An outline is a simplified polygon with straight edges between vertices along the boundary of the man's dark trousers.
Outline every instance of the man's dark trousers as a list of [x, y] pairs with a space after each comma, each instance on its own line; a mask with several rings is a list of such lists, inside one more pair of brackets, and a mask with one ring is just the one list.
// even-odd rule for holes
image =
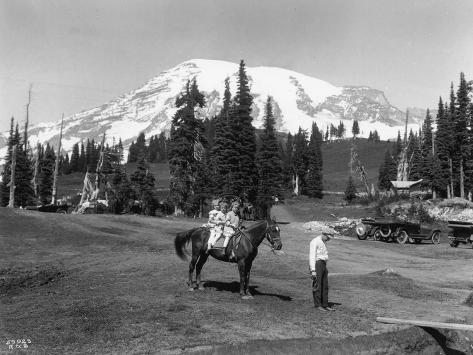
[[329, 306], [328, 301], [328, 270], [326, 265], [326, 261], [322, 260], [317, 260], [315, 265], [316, 277], [312, 284], [314, 304], [315, 307], [319, 307], [321, 306], [325, 308]]

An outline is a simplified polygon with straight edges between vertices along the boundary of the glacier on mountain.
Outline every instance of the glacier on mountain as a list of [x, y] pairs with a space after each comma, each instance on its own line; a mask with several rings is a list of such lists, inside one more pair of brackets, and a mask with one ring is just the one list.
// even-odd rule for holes
[[[273, 98], [275, 117], [278, 131], [296, 133], [299, 127], [309, 130], [314, 120], [323, 132], [331, 124], [338, 125], [341, 120], [347, 129], [347, 136], [351, 136], [351, 126], [354, 119], [359, 121], [361, 136], [368, 136], [369, 132], [376, 129], [382, 139], [395, 138], [399, 130], [403, 133], [405, 113], [390, 104], [382, 91], [364, 86], [353, 86], [337, 87], [322, 80], [289, 70], [273, 67], [245, 67], [254, 101], [252, 113], [254, 126], [258, 128], [262, 127], [265, 103], [268, 96]], [[180, 64], [161, 73], [148, 81], [144, 85], [100, 106], [64, 118], [63, 150], [70, 152], [74, 144], [82, 140], [93, 139], [99, 142], [104, 132], [109, 144], [121, 138], [126, 148], [142, 131], [148, 137], [170, 129], [172, 117], [176, 111], [174, 105], [176, 97], [180, 94], [188, 80], [196, 79], [199, 88], [206, 96], [206, 106], [197, 113], [201, 118], [214, 116], [221, 110], [225, 79], [229, 76], [232, 95], [236, 93], [239, 64], [215, 60], [193, 59]], [[29, 142], [33, 148], [37, 142], [49, 142], [56, 146], [59, 137], [60, 121], [37, 124], [29, 128]], [[6, 139], [9, 133], [4, 131], [0, 136], [0, 159], [6, 155]], [[409, 128], [417, 130], [423, 117], [411, 117]]]

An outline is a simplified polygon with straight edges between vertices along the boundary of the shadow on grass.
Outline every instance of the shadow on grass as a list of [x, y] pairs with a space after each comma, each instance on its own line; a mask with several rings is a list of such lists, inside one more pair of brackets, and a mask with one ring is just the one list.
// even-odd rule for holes
[[452, 348], [452, 342], [454, 346], [455, 344], [455, 337], [448, 333], [447, 334], [451, 336], [447, 336], [441, 332], [437, 329], [429, 327], [421, 327], [424, 331], [431, 335], [437, 342], [439, 344], [446, 355], [455, 355], [466, 354], [464, 351]]
[[[209, 288], [213, 288], [217, 291], [225, 291], [235, 293], [240, 293], [240, 284], [236, 281], [230, 282], [208, 281], [204, 282], [204, 287]], [[292, 298], [288, 296], [270, 293], [264, 293], [257, 290], [258, 286], [250, 286], [250, 291], [253, 296], [267, 296], [279, 298], [280, 300], [287, 301], [292, 301]]]

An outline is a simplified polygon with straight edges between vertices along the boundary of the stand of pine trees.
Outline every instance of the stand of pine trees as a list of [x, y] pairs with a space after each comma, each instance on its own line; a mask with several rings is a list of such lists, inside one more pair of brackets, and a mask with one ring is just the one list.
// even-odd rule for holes
[[[458, 87], [455, 93], [453, 82], [450, 87], [450, 102], [445, 102], [439, 98], [436, 120], [436, 130], [433, 129], [434, 121], [428, 109], [421, 130], [417, 133], [410, 132], [408, 140], [408, 154], [410, 170], [409, 175], [410, 180], [423, 179], [423, 186], [429, 189], [439, 197], [455, 197], [470, 198], [473, 191], [473, 103], [471, 99], [472, 86], [471, 82], [467, 81], [463, 73], [461, 73]], [[399, 132], [394, 152], [387, 152], [379, 174], [378, 184], [381, 189], [390, 189], [389, 180], [396, 180], [395, 166], [403, 145]]]
[[[275, 200], [282, 198], [282, 191], [289, 187], [294, 188], [293, 183], [297, 179], [299, 186], [298, 193], [306, 194], [313, 197], [322, 197], [322, 164], [321, 145], [324, 138], [315, 123], [309, 140], [305, 131], [301, 130], [294, 136], [289, 134], [285, 146], [281, 146], [277, 139], [272, 99], [268, 98], [265, 108], [264, 128], [258, 134], [252, 124], [253, 119], [251, 115], [253, 100], [251, 95], [244, 61], [241, 60], [238, 73], [237, 90], [233, 98], [230, 91], [229, 79], [225, 79], [225, 85], [222, 109], [217, 116], [203, 120], [196, 117], [196, 109], [204, 105], [202, 94], [198, 91], [196, 82], [188, 83], [184, 91], [176, 101], [178, 110], [173, 118], [168, 155], [171, 174], [170, 198], [178, 210], [190, 215], [194, 215], [203, 208], [203, 202], [211, 196], [228, 196], [237, 197], [256, 206], [260, 217], [264, 217]], [[202, 154], [196, 154], [196, 150], [200, 146], [204, 148]], [[346, 133], [341, 121], [338, 132]]]

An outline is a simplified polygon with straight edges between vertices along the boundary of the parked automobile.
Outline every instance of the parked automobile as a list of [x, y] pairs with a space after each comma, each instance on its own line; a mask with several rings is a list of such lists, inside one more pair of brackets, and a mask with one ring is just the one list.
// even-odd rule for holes
[[363, 240], [370, 238], [376, 240], [386, 241], [387, 242], [391, 240], [403, 244], [407, 242], [412, 243], [420, 243], [424, 240], [428, 240], [435, 244], [440, 244], [440, 230], [428, 225], [403, 221], [399, 221], [390, 219], [382, 219], [366, 218], [361, 220], [360, 224], [356, 226], [356, 232], [359, 240]]
[[30, 210], [35, 210], [41, 212], [56, 213], [63, 214], [67, 214], [69, 206], [66, 204], [61, 205], [47, 204], [49, 205], [31, 206], [26, 206], [25, 209]]
[[448, 236], [450, 243], [450, 247], [458, 247], [459, 244], [470, 244], [473, 249], [473, 223], [469, 222], [453, 221], [448, 221], [448, 225], [449, 229]]

